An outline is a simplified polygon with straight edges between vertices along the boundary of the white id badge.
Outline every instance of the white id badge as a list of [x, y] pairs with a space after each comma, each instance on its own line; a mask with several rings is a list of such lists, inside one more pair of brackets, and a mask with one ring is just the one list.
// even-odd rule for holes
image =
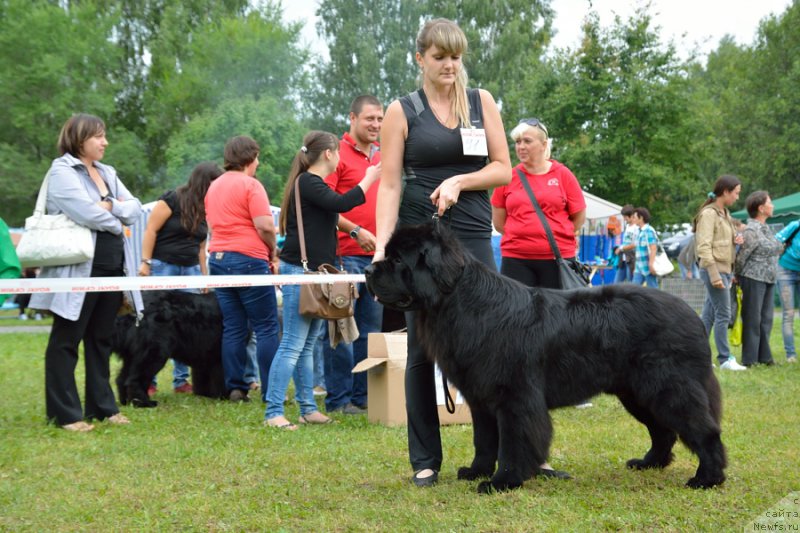
[[477, 156], [488, 156], [488, 150], [485, 129], [479, 128], [460, 128], [464, 155]]

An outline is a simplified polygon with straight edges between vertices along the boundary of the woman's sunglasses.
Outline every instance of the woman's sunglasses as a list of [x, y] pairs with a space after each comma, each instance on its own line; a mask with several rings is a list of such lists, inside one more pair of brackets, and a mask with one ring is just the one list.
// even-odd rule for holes
[[519, 124], [526, 124], [532, 127], [538, 128], [545, 133], [546, 137], [549, 137], [548, 131], [544, 124], [540, 120], [536, 118], [524, 118], [519, 121]]

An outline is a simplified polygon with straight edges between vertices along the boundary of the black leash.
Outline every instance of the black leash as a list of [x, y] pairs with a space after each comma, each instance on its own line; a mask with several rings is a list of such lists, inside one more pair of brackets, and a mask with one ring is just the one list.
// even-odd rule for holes
[[[441, 371], [443, 385], [445, 402], [445, 406], [448, 413], [453, 414], [455, 413], [455, 403], [450, 393], [447, 379], [444, 373], [440, 367], [440, 373]], [[434, 212], [432, 216], [432, 220], [434, 225], [435, 230], [438, 231], [440, 226], [441, 218], [438, 213]]]

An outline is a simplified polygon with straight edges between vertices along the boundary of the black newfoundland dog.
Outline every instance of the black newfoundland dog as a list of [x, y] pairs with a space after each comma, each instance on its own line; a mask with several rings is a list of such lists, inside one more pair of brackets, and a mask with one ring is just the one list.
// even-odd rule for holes
[[168, 358], [173, 358], [191, 367], [194, 394], [215, 398], [225, 398], [224, 376], [221, 359], [222, 318], [215, 294], [200, 294], [177, 291], [147, 291], [142, 293], [145, 307], [144, 316], [137, 327], [134, 315], [117, 316], [111, 350], [119, 355], [124, 363], [116, 380], [120, 401], [123, 405], [129, 402], [136, 407], [155, 407], [158, 403], [148, 398], [147, 389], [153, 378], [164, 366]]
[[632, 459], [626, 464], [633, 469], [665, 468], [673, 458], [671, 451], [678, 437], [699, 457], [699, 468], [686, 485], [695, 488], [708, 488], [723, 483], [727, 456], [720, 438], [721, 391], [712, 369], [710, 348], [701, 320], [684, 301], [661, 291], [625, 284], [569, 291], [530, 288], [491, 271], [467, 254], [450, 231], [431, 224], [398, 229], [387, 244], [385, 259], [366, 269], [367, 286], [383, 305], [397, 310], [415, 310], [420, 342], [466, 399], [473, 416], [475, 456], [471, 466], [459, 468], [458, 479], [492, 478], [479, 484], [478, 492], [516, 488], [540, 471], [539, 466], [547, 460], [553, 430], [548, 409], [574, 405], [602, 392], [616, 395], [630, 414], [647, 427], [653, 444], [642, 459]]

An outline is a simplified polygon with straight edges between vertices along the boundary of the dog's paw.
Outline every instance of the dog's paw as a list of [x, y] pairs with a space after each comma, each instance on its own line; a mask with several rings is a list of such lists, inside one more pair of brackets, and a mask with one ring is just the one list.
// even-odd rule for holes
[[472, 481], [481, 478], [490, 477], [494, 473], [490, 471], [485, 472], [469, 467], [460, 467], [457, 472], [457, 479], [462, 480], [467, 480]]
[[639, 470], [644, 470], [648, 469], [661, 468], [661, 466], [653, 464], [642, 459], [635, 458], [627, 461], [626, 465], [628, 469]]
[[725, 480], [724, 474], [723, 476], [713, 479], [703, 479], [697, 476], [694, 477], [688, 480], [686, 484], [687, 487], [695, 489], [709, 489], [722, 484]]
[[477, 487], [477, 492], [480, 494], [491, 494], [495, 492], [495, 489], [490, 481], [484, 481], [479, 483]]
[[158, 405], [157, 401], [149, 399], [145, 400], [136, 398], [131, 399], [131, 404], [136, 408], [154, 408]]

